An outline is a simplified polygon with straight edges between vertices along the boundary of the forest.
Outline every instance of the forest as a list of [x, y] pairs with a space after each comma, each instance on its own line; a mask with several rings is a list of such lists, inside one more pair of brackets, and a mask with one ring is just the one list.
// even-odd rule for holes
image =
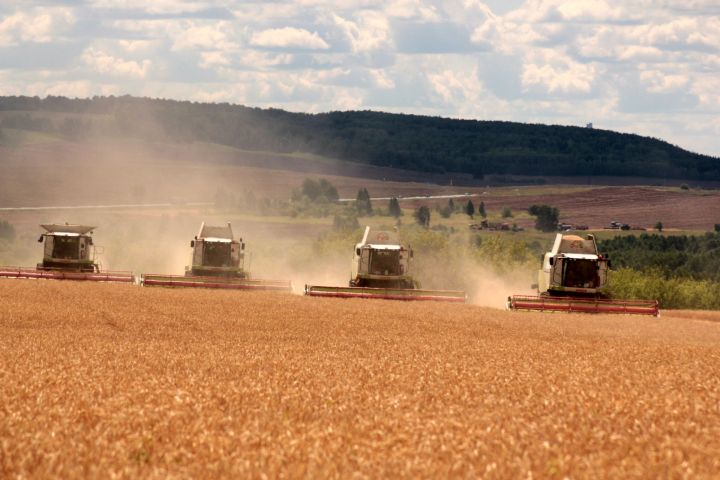
[[96, 97], [89, 99], [71, 99], [63, 97], [7, 97], [0, 97], [0, 141], [3, 129], [36, 130], [61, 136], [73, 141], [82, 141], [105, 137], [125, 137], [168, 142], [210, 142], [253, 151], [313, 154], [366, 164], [435, 173], [462, 173], [481, 178], [485, 175], [572, 176], [612, 176], [694, 180], [720, 180], [720, 162], [717, 158], [690, 152], [658, 139], [591, 128], [496, 121], [481, 121], [367, 111], [334, 112], [313, 114], [288, 112], [280, 109], [262, 109], [224, 103], [203, 103], [122, 96]]
[[638, 236], [619, 236], [598, 242], [598, 247], [601, 252], [608, 254], [614, 268], [628, 268], [641, 271], [654, 271], [660, 273], [667, 278], [682, 278], [720, 282], [720, 232], [708, 232], [703, 235], [676, 235], [642, 234]]

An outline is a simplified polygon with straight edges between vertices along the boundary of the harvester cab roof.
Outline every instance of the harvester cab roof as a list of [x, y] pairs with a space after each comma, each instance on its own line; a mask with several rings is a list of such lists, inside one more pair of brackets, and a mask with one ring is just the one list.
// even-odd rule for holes
[[214, 226], [206, 225], [205, 222], [202, 222], [196, 239], [219, 240], [234, 241], [234, 236], [230, 222], [223, 226]]
[[64, 223], [66, 224], [42, 224], [41, 227], [49, 233], [71, 233], [75, 234], [82, 235], [92, 234], [96, 227], [83, 225]]
[[553, 248], [553, 253], [594, 255], [598, 255], [595, 239], [593, 235], [588, 234], [585, 239], [577, 235], [569, 235], [557, 234]]
[[79, 225], [64, 223], [66, 224], [43, 224], [39, 225], [46, 231], [39, 237], [38, 242], [43, 242], [46, 236], [55, 236], [78, 237], [82, 236], [89, 238], [89, 243], [92, 244], [92, 239], [88, 236], [93, 234], [94, 226]]

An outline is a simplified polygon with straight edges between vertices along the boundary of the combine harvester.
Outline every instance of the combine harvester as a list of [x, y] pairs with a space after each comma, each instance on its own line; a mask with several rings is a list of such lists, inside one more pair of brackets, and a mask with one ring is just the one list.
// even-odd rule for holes
[[81, 225], [59, 224], [46, 224], [41, 226], [46, 232], [41, 235], [38, 242], [44, 244], [43, 261], [34, 268], [20, 267], [0, 267], [0, 277], [11, 278], [40, 279], [75, 280], [134, 283], [134, 278], [131, 272], [103, 272], [95, 260], [96, 250], [91, 236], [95, 227]]
[[514, 310], [557, 311], [591, 313], [637, 314], [659, 316], [659, 307], [657, 300], [631, 300], [609, 299], [605, 292], [608, 283], [609, 259], [598, 253], [596, 241], [593, 235], [587, 235], [585, 239], [577, 235], [565, 234], [557, 234], [552, 251], [544, 255], [537, 285], [539, 296], [514, 295], [508, 298], [508, 308]]
[[191, 266], [186, 267], [185, 276], [175, 275], [145, 274], [141, 276], [141, 284], [149, 286], [211, 288], [241, 290], [269, 290], [289, 292], [293, 289], [290, 281], [283, 281], [252, 279], [248, 272], [244, 270], [245, 244], [241, 241], [235, 240], [230, 223], [225, 226], [209, 226], [202, 222], [198, 236], [189, 243], [192, 250]]
[[349, 287], [317, 286], [305, 285], [305, 295], [319, 297], [362, 298], [419, 301], [443, 301], [464, 303], [467, 295], [462, 291], [428, 290], [418, 289], [415, 281], [410, 275], [410, 262], [413, 256], [412, 250], [401, 245], [395, 232], [380, 231], [371, 233], [369, 225], [365, 230], [362, 241], [355, 246]]

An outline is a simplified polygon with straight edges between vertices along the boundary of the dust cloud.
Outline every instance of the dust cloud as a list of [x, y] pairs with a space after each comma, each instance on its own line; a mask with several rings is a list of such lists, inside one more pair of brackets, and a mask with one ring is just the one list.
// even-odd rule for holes
[[[94, 239], [98, 254], [96, 260], [106, 271], [129, 271], [137, 275], [148, 273], [182, 275], [192, 259], [190, 243], [203, 221], [210, 225], [222, 225], [231, 222], [235, 236], [246, 244], [244, 268], [255, 278], [292, 281], [294, 293], [302, 293], [305, 284], [347, 286], [350, 279], [352, 252], [359, 235], [329, 249], [317, 249], [319, 236], [332, 230], [330, 225], [307, 219], [264, 217], [235, 208], [224, 214], [212, 207], [220, 192], [237, 199], [250, 190], [257, 199], [288, 199], [293, 188], [298, 188], [307, 174], [237, 165], [237, 154], [208, 145], [153, 144], [134, 141], [100, 141], [80, 144], [40, 145], [11, 152], [0, 166], [0, 206], [64, 207], [69, 206], [133, 205], [128, 207], [30, 210], [2, 212], [0, 218], [16, 226], [17, 239], [0, 251], [0, 264], [32, 266], [42, 260], [42, 246], [37, 243], [41, 223], [75, 223], [95, 226]], [[503, 309], [507, 295], [529, 292], [531, 276], [526, 273], [501, 274], [471, 256], [456, 255], [452, 261], [431, 255], [416, 259], [412, 272], [424, 288], [467, 291], [470, 303]], [[354, 194], [362, 179], [355, 183], [343, 178], [341, 195]]]

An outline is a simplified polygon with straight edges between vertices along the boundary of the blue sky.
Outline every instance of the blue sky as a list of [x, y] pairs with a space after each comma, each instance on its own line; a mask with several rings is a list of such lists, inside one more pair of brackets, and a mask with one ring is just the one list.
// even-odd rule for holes
[[246, 2], [190, 0], [95, 0], [29, 1], [3, 0], [0, 4], [0, 95], [62, 95], [74, 97], [124, 94], [280, 108], [306, 112], [365, 109], [479, 119], [574, 125], [585, 125], [657, 137], [697, 152], [720, 156], [720, 0], [483, 0], [388, 0], [317, 0]]

